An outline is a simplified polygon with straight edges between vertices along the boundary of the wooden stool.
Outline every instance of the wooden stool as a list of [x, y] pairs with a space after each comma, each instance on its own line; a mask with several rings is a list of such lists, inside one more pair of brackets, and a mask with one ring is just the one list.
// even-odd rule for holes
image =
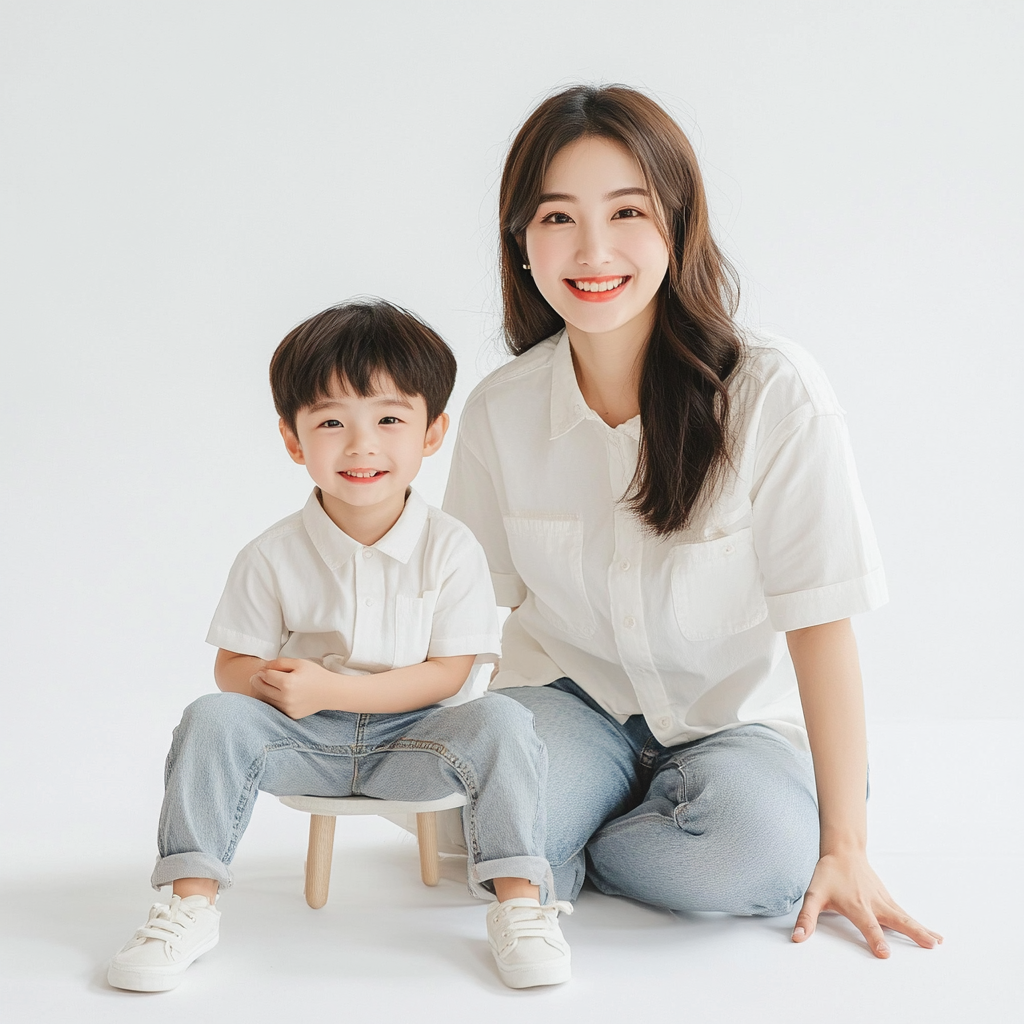
[[336, 815], [389, 815], [416, 814], [417, 833], [422, 881], [429, 886], [437, 886], [440, 876], [436, 815], [437, 811], [464, 806], [467, 802], [465, 794], [453, 793], [441, 799], [425, 801], [400, 801], [358, 797], [280, 796], [280, 801], [287, 806], [311, 814], [308, 851], [305, 872], [305, 898], [310, 908], [319, 909], [326, 904], [328, 897]]

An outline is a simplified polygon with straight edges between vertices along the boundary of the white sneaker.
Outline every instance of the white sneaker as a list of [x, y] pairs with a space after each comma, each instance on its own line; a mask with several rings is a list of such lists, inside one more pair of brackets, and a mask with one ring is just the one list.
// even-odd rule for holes
[[490, 904], [487, 913], [487, 928], [489, 944], [503, 982], [512, 989], [564, 983], [571, 977], [571, 952], [557, 921], [558, 913], [572, 914], [571, 903], [561, 901], [542, 906], [536, 899], [518, 898]]
[[202, 894], [183, 898], [173, 895], [169, 906], [157, 903], [152, 906], [148, 920], [114, 956], [108, 970], [108, 983], [117, 988], [139, 991], [164, 991], [176, 987], [187, 968], [199, 957], [214, 947], [218, 941], [220, 912]]

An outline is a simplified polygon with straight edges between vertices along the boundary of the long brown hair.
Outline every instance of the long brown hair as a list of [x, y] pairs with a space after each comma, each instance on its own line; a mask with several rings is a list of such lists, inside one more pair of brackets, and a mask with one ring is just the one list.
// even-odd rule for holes
[[741, 358], [742, 344], [733, 320], [738, 300], [738, 277], [711, 237], [705, 192], [694, 151], [680, 127], [655, 101], [625, 86], [576, 86], [547, 99], [528, 117], [511, 146], [502, 175], [499, 204], [501, 273], [506, 341], [516, 356], [563, 328], [564, 322], [542, 296], [524, 268], [525, 232], [538, 207], [545, 174], [556, 154], [565, 146], [583, 137], [603, 137], [624, 146], [637, 160], [652, 194], [656, 196], [666, 221], [661, 225], [669, 251], [669, 267], [658, 297], [654, 327], [644, 353], [638, 390], [642, 430], [637, 468], [626, 498], [628, 506], [655, 534], [668, 534], [687, 525], [705, 488], [712, 490], [729, 462], [728, 428], [729, 404], [726, 382]]

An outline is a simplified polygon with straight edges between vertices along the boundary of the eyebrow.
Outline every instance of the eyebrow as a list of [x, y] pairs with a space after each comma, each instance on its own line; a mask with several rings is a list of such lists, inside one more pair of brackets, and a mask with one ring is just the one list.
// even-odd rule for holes
[[[608, 201], [628, 195], [638, 195], [650, 198], [650, 193], [648, 189], [634, 186], [617, 189], [605, 194], [603, 200]], [[566, 193], [544, 193], [539, 197], [538, 205], [548, 202], [579, 202], [579, 197]]]
[[372, 398], [377, 404], [384, 405], [398, 405], [409, 409], [413, 409], [411, 402], [405, 397], [396, 393], [395, 395], [375, 396]]
[[340, 403], [337, 399], [329, 398], [324, 398], [306, 407], [308, 412], [313, 413], [319, 412], [327, 408], [328, 408], [340, 405]]
[[[405, 408], [412, 409], [412, 404], [403, 396], [396, 394], [395, 395], [369, 396], [376, 405], [397, 405]], [[332, 407], [339, 407], [344, 403], [336, 397], [326, 397], [308, 406], [308, 412], [316, 413]]]

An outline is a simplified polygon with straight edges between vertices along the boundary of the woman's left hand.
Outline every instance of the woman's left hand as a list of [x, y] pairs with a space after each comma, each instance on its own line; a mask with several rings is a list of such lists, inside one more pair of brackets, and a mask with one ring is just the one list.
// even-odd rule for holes
[[871, 951], [879, 958], [889, 958], [890, 948], [881, 929], [887, 928], [905, 935], [922, 947], [933, 948], [943, 941], [941, 934], [928, 929], [912, 918], [893, 900], [863, 853], [824, 854], [818, 861], [796, 922], [792, 938], [794, 942], [803, 942], [814, 933], [819, 914], [824, 911], [834, 911], [848, 918], [863, 934]]
[[894, 902], [866, 858], [866, 807], [867, 749], [862, 688], [856, 644], [848, 618], [787, 632], [787, 641], [796, 672], [813, 759], [820, 817], [820, 854], [793, 933], [793, 942], [805, 941], [814, 931], [821, 911], [834, 911], [848, 918], [863, 934], [871, 951], [881, 959], [891, 954], [882, 929], [887, 928], [904, 934], [923, 947], [934, 948], [943, 938], [915, 921]]

